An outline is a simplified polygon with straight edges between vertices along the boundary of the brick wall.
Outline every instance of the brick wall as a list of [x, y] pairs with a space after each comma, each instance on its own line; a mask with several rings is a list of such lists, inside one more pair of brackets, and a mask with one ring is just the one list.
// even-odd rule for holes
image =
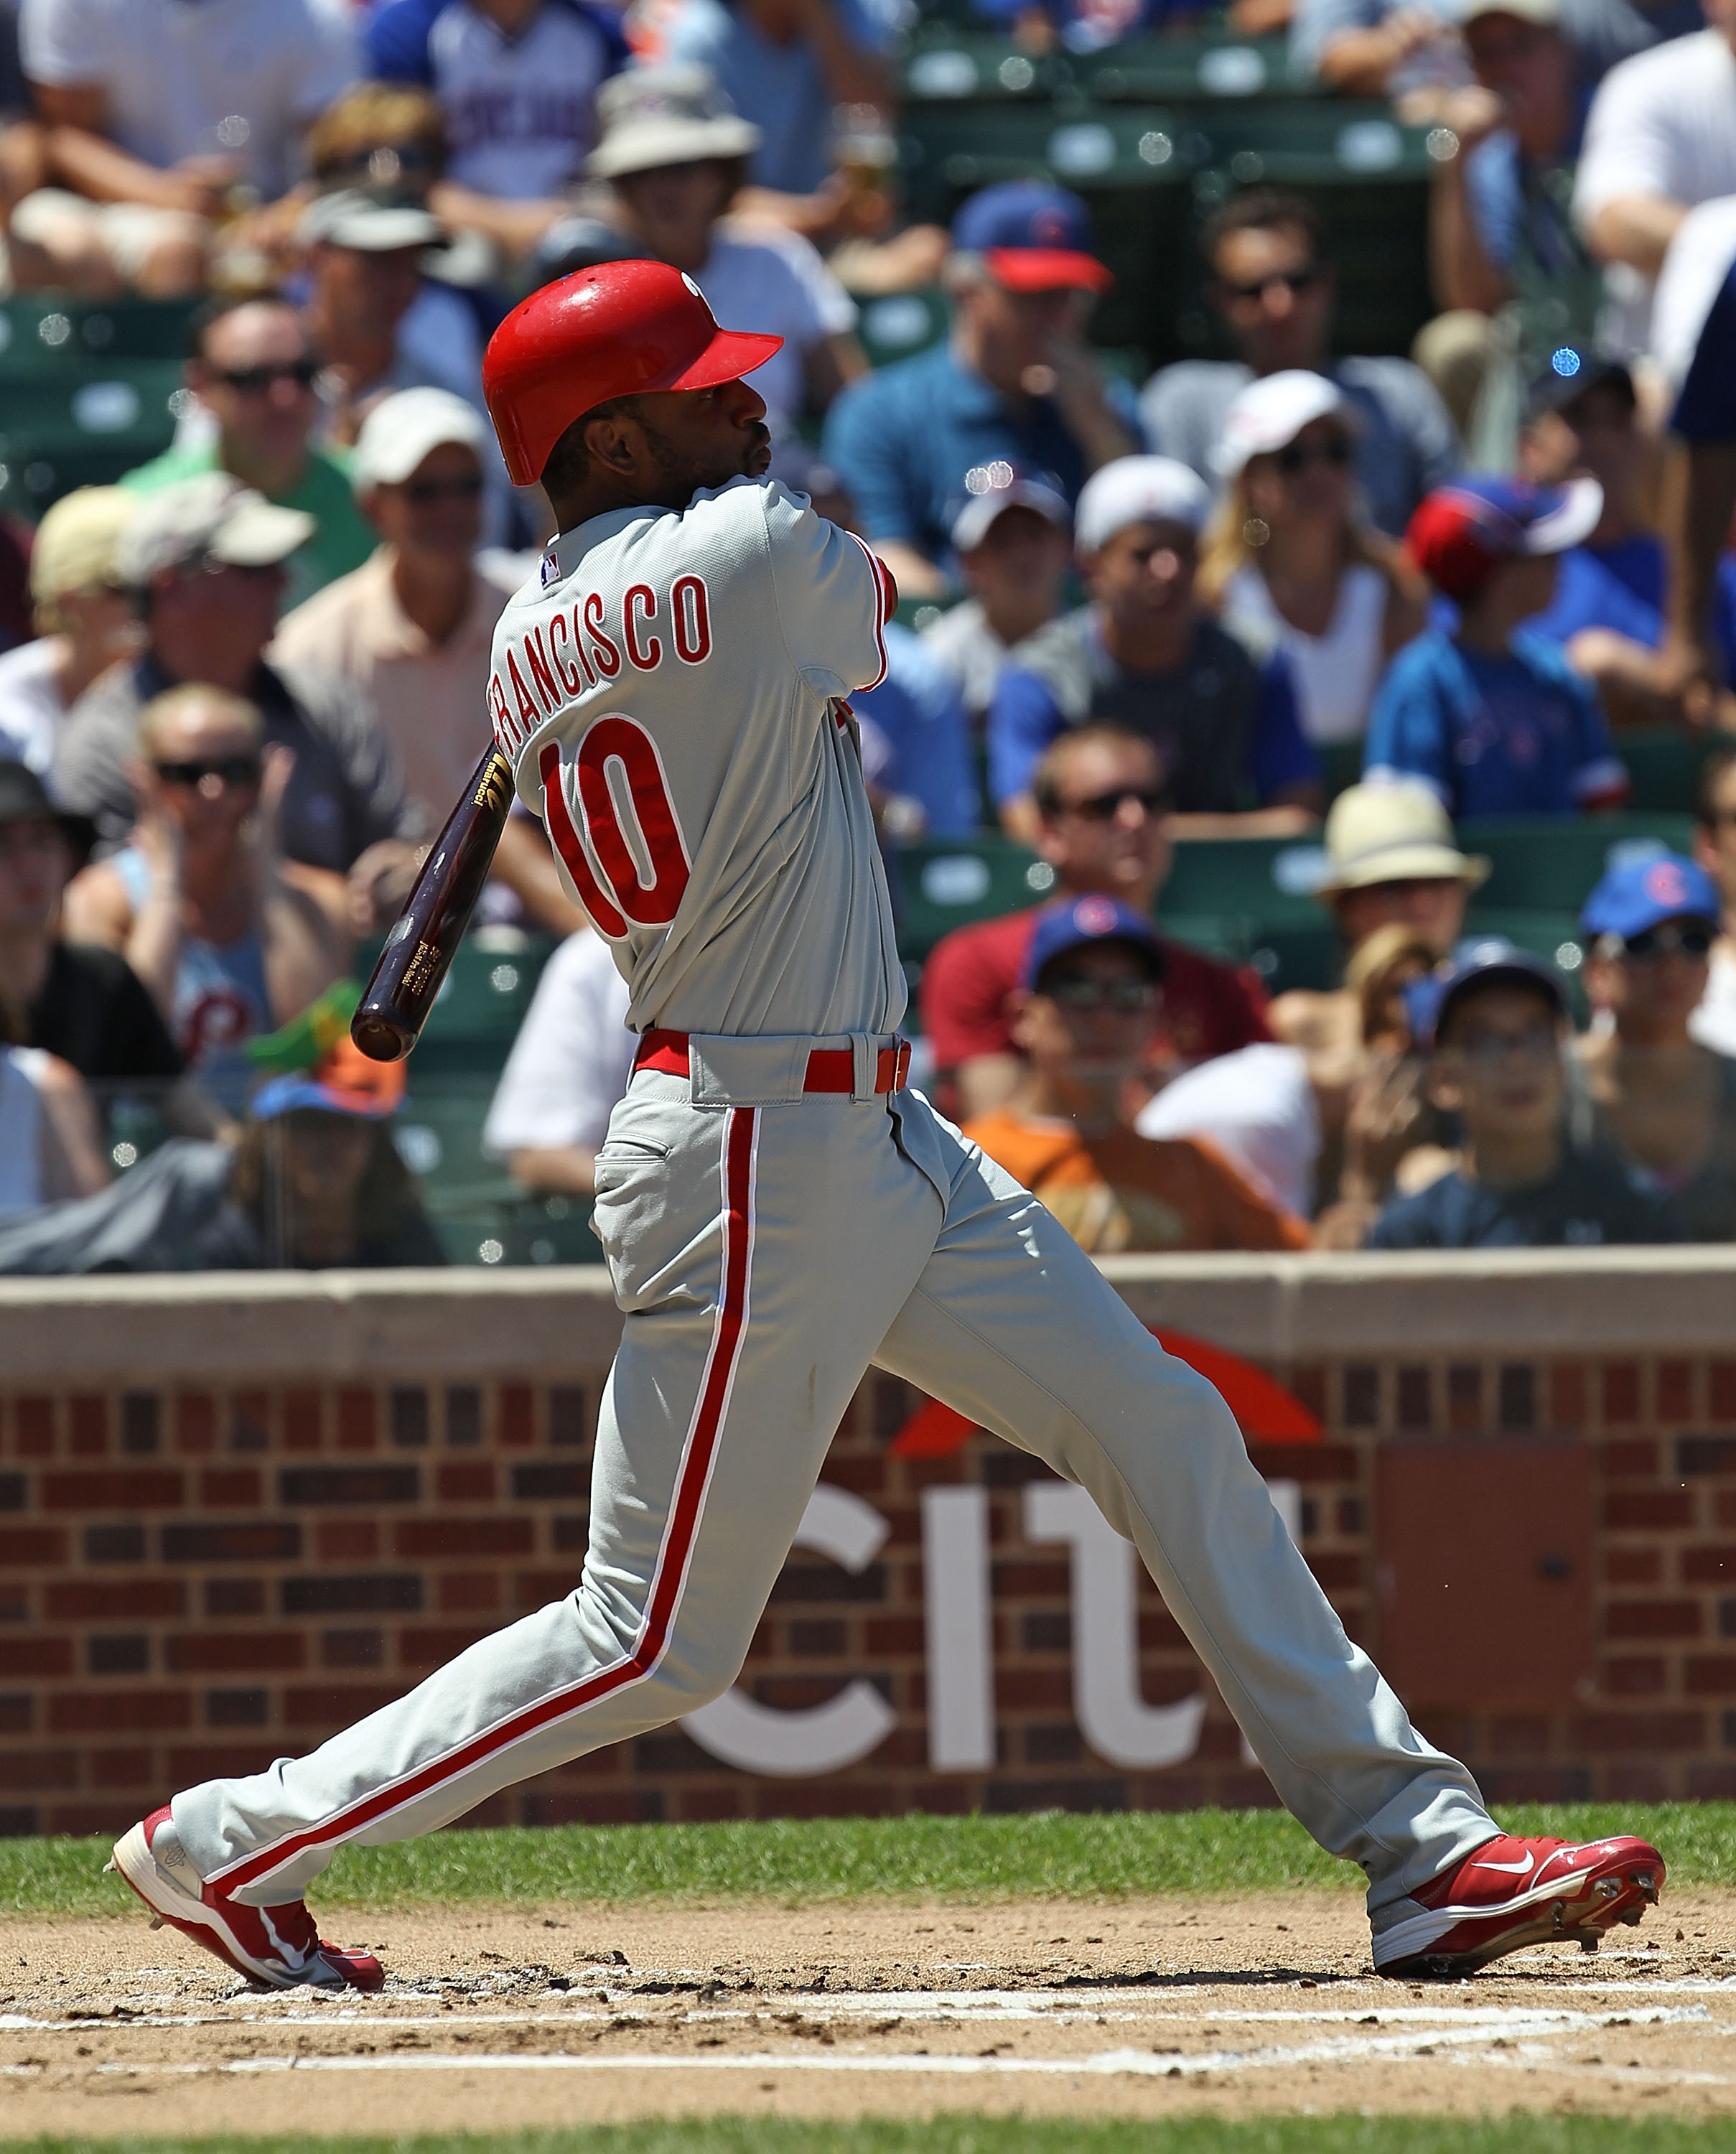
[[[0, 1289], [0, 1825], [11, 1832], [109, 1830], [187, 1782], [302, 1749], [409, 1686], [465, 1644], [574, 1586], [582, 1552], [595, 1401], [616, 1322], [595, 1277], [558, 1279], [127, 1282]], [[1519, 1708], [1411, 1699], [1426, 1730], [1468, 1758], [1493, 1798], [1736, 1794], [1736, 1347], [1723, 1346], [1736, 1260], [1697, 1251], [1366, 1270], [1359, 1259], [1151, 1259], [1114, 1268], [1137, 1313], [1263, 1361], [1322, 1417], [1320, 1443], [1252, 1447], [1263, 1472], [1301, 1485], [1300, 1544], [1353, 1635], [1380, 1651], [1377, 1572], [1394, 1522], [1376, 1517], [1376, 1462], [1386, 1447], [1469, 1442], [1464, 1502], [1499, 1507], [1509, 1446], [1546, 1432], [1587, 1449], [1593, 1505], [1590, 1673], [1574, 1694]], [[1065, 1544], [1024, 1538], [1024, 1490], [1044, 1469], [986, 1436], [944, 1459], [899, 1457], [888, 1444], [922, 1401], [891, 1378], [869, 1376], [837, 1435], [824, 1478], [885, 1520], [884, 1544], [860, 1572], [798, 1549], [775, 1587], [743, 1682], [763, 1704], [799, 1709], [864, 1678], [892, 1708], [891, 1733], [859, 1764], [811, 1779], [760, 1777], [724, 1764], [679, 1727], [593, 1755], [495, 1799], [488, 1821], [615, 1820], [898, 1810], [1260, 1803], [1271, 1794], [1150, 1583], [1141, 1577], [1136, 1617], [1140, 1693], [1153, 1707], [1207, 1692], [1197, 1747], [1167, 1769], [1119, 1768], [1093, 1752], [1073, 1714], [1071, 1577]], [[981, 1487], [991, 1523], [995, 1764], [940, 1772], [929, 1764], [922, 1496], [937, 1483]]]

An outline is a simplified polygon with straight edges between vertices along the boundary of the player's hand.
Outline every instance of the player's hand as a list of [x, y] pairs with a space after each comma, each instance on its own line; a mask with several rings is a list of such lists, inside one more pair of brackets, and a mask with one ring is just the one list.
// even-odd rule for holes
[[152, 765], [139, 761], [129, 768], [136, 801], [135, 819], [129, 840], [145, 860], [152, 890], [165, 896], [180, 892], [185, 851], [181, 824], [173, 811], [168, 790]]

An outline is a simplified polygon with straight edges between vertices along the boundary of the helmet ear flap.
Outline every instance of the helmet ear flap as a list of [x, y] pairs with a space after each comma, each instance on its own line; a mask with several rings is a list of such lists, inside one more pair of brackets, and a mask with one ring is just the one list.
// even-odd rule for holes
[[782, 345], [779, 337], [720, 330], [698, 287], [682, 273], [661, 262], [627, 261], [594, 264], [534, 292], [507, 316], [491, 338], [482, 366], [484, 393], [510, 476], [517, 486], [540, 481], [555, 446], [574, 421], [602, 404], [636, 393], [707, 387], [738, 378], [767, 360]]

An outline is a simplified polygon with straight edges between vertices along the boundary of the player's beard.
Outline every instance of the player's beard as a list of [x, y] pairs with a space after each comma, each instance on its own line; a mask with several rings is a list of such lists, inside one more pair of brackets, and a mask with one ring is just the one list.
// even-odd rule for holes
[[715, 461], [699, 462], [679, 452], [664, 431], [646, 421], [641, 413], [639, 421], [656, 472], [656, 499], [673, 502], [678, 495], [683, 503], [699, 490], [722, 487], [736, 477], [763, 475], [771, 459], [771, 436], [763, 422], [754, 421], [741, 431], [741, 445], [730, 461], [721, 448]]

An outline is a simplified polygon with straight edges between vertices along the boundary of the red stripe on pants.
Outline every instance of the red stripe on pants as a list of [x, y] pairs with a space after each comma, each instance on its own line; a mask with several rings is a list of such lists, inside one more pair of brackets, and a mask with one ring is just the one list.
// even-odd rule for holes
[[256, 1882], [309, 1850], [339, 1844], [555, 1722], [651, 1675], [663, 1655], [682, 1592], [748, 1320], [753, 1222], [753, 1163], [757, 1110], [731, 1108], [725, 1136], [721, 1297], [707, 1361], [638, 1638], [625, 1659], [520, 1711], [456, 1750], [381, 1788], [322, 1824], [295, 1833], [216, 1872], [209, 1881], [231, 1892]]

